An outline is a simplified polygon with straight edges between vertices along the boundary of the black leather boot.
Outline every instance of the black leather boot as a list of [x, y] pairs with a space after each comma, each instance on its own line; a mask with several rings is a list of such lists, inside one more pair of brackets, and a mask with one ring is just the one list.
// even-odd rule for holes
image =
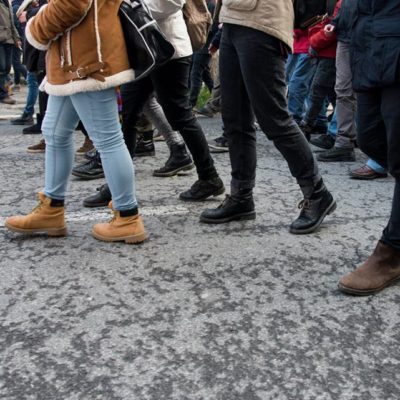
[[227, 195], [224, 201], [215, 209], [208, 209], [202, 212], [200, 216], [200, 221], [206, 223], [215, 224], [224, 223], [236, 220], [252, 220], [256, 218], [255, 206], [252, 194], [250, 193], [249, 195], [241, 197]]
[[85, 180], [90, 180], [95, 179], [104, 178], [104, 173], [99, 152], [95, 157], [90, 160], [80, 164], [73, 168], [72, 173], [75, 176]]
[[154, 156], [155, 154], [155, 149], [153, 137], [153, 130], [152, 130], [148, 132], [144, 132], [139, 135], [138, 138], [136, 145], [135, 152], [134, 156], [137, 157]]
[[41, 134], [42, 132], [41, 128], [43, 119], [43, 116], [40, 114], [36, 114], [36, 122], [34, 125], [30, 126], [27, 127], [23, 129], [23, 134]]
[[175, 144], [171, 146], [170, 152], [170, 156], [164, 166], [154, 171], [152, 175], [159, 177], [168, 177], [176, 175], [180, 172], [188, 171], [194, 169], [194, 164], [191, 158], [187, 152], [185, 144]]
[[86, 207], [103, 207], [108, 206], [108, 205], [112, 198], [111, 193], [109, 189], [108, 184], [104, 184], [96, 189], [98, 193], [95, 194], [88, 197], [83, 200], [83, 205]]
[[331, 194], [327, 189], [321, 179], [315, 187], [313, 192], [309, 198], [306, 198], [300, 202], [299, 207], [301, 210], [299, 217], [290, 225], [290, 233], [297, 234], [306, 234], [314, 232], [321, 224], [326, 216], [334, 212], [337, 206], [336, 202]]
[[209, 197], [214, 196], [214, 197], [224, 193], [225, 189], [224, 185], [221, 179], [217, 176], [211, 179], [203, 180], [201, 179], [195, 182], [190, 189], [186, 191], [181, 193], [179, 197], [181, 200], [188, 201], [201, 201], [205, 200]]

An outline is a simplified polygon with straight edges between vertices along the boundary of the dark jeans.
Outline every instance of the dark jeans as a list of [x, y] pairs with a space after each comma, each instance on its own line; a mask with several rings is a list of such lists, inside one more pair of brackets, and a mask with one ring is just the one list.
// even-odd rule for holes
[[198, 97], [199, 96], [203, 81], [211, 93], [214, 85], [210, 70], [211, 55], [202, 53], [194, 53], [193, 58], [190, 76], [190, 102], [193, 107], [196, 106]]
[[217, 175], [204, 133], [192, 111], [189, 101], [189, 87], [190, 56], [170, 61], [150, 74], [150, 76], [134, 82], [122, 85], [121, 90], [123, 107], [122, 112], [122, 128], [126, 144], [131, 155], [134, 155], [136, 143], [136, 133], [135, 126], [146, 102], [155, 91], [159, 102], [163, 109], [166, 117], [173, 129], [179, 131], [192, 155], [196, 166], [199, 179], [210, 179]]
[[392, 210], [389, 222], [383, 233], [382, 241], [400, 251], [400, 133], [400, 108], [399, 104], [400, 94], [400, 83], [389, 87], [370, 91], [357, 94], [357, 105], [358, 109], [357, 116], [358, 143], [361, 150], [374, 160], [387, 169], [394, 177], [396, 181]]
[[287, 55], [287, 50], [284, 44], [277, 39], [262, 32], [249, 28], [236, 25], [224, 24], [220, 50], [221, 91], [222, 99], [222, 115], [229, 143], [229, 150], [232, 168], [232, 191], [252, 189], [255, 185], [256, 165], [256, 135], [253, 123], [253, 115], [252, 108], [262, 130], [275, 145], [287, 161], [291, 172], [301, 187], [305, 196], [309, 195], [320, 178], [317, 165], [306, 139], [289, 113], [287, 105], [285, 66]]
[[327, 98], [331, 101], [335, 102], [336, 96], [335, 90], [336, 72], [335, 59], [326, 58], [322, 58], [318, 60], [316, 69], [311, 86], [311, 92], [309, 98], [309, 104], [304, 118], [307, 123], [312, 126], [316, 125], [318, 117], [324, 107], [324, 103]]
[[21, 60], [22, 56], [22, 52], [18, 47], [14, 46], [13, 47], [12, 63], [14, 72], [14, 82], [17, 86], [20, 82], [21, 75], [23, 76], [26, 81], [27, 78], [27, 71], [26, 67], [22, 64]]
[[8, 92], [5, 87], [7, 76], [10, 73], [12, 61], [12, 52], [13, 44], [6, 44], [0, 43], [0, 100], [8, 96]]

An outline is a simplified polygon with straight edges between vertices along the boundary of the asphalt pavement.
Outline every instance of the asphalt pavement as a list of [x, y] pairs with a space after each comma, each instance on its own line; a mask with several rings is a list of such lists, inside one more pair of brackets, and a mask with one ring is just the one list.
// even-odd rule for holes
[[[22, 135], [22, 127], [12, 126], [8, 119], [21, 113], [23, 102], [23, 91], [16, 106], [0, 106], [0, 400], [222, 400], [394, 400], [400, 398], [399, 367], [400, 286], [396, 285], [375, 296], [359, 298], [343, 295], [336, 288], [341, 276], [354, 268], [371, 253], [388, 218], [394, 183], [392, 177], [366, 183], [349, 179], [348, 170], [365, 162], [365, 158], [357, 151], [357, 163], [321, 164], [321, 170], [327, 185], [337, 198], [338, 208], [313, 235], [295, 236], [288, 233], [288, 227], [299, 211], [297, 205], [302, 196], [282, 157], [260, 131], [258, 137], [258, 166], [255, 196], [257, 220], [214, 226], [200, 224], [197, 217], [204, 208], [217, 206], [224, 196], [201, 203], [189, 204], [180, 201], [177, 196], [196, 180], [195, 174], [170, 178], [154, 178], [151, 172], [166, 161], [168, 154], [165, 143], [156, 142], [156, 156], [139, 159], [135, 162], [137, 196], [151, 240], [138, 246], [97, 242], [90, 234], [92, 224], [111, 218], [108, 209], [89, 210], [82, 207], [82, 198], [93, 193], [104, 180], [88, 181], [71, 178], [66, 206], [69, 235], [64, 238], [29, 237], [6, 231], [3, 220], [10, 215], [29, 212], [36, 205], [36, 194], [43, 186], [44, 154], [27, 154], [26, 147], [41, 139], [38, 135]], [[221, 133], [221, 119], [199, 118], [209, 139]], [[229, 155], [215, 154], [215, 163], [225, 183], [229, 185]], [[83, 142], [83, 134], [76, 132], [76, 148]]]

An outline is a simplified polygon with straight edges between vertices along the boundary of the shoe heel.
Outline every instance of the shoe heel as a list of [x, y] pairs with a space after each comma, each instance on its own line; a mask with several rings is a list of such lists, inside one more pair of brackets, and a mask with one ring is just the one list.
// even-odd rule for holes
[[335, 200], [334, 202], [331, 206], [327, 214], [328, 215], [332, 214], [337, 208], [337, 204]]
[[148, 236], [146, 232], [141, 233], [143, 234], [133, 235], [135, 236], [126, 237], [124, 241], [128, 244], [138, 244], [143, 242], [147, 240], [148, 238]]
[[213, 197], [216, 197], [223, 194], [225, 191], [225, 187], [223, 186], [222, 188], [217, 191], [217, 192], [213, 194]]
[[245, 215], [241, 215], [237, 220], [243, 221], [244, 220], [252, 220], [256, 219], [256, 212], [251, 212], [253, 213], [249, 213]]
[[49, 230], [46, 232], [48, 236], [53, 237], [59, 237], [66, 236], [67, 234], [67, 228], [65, 227], [63, 228], [57, 229], [53, 229]]

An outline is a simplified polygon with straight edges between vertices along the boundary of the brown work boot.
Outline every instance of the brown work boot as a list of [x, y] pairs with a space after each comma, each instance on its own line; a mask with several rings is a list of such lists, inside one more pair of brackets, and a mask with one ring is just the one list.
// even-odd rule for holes
[[16, 232], [28, 234], [39, 233], [45, 233], [49, 236], [64, 236], [67, 234], [67, 230], [64, 217], [64, 202], [46, 197], [44, 193], [39, 193], [39, 204], [33, 209], [31, 213], [25, 216], [13, 216], [6, 219], [5, 226], [9, 229]]
[[94, 149], [94, 145], [90, 138], [86, 136], [83, 144], [80, 148], [76, 150], [76, 154], [79, 155], [84, 155], [88, 152]]
[[8, 95], [0, 99], [0, 103], [1, 102], [5, 104], [12, 105], [16, 104], [16, 101]]
[[388, 286], [400, 278], [400, 251], [397, 250], [379, 241], [373, 253], [359, 268], [342, 278], [339, 284], [339, 289], [343, 292], [355, 295], [371, 295], [376, 293]]
[[[146, 240], [148, 236], [144, 228], [142, 219], [138, 212], [137, 208], [126, 211], [119, 211], [113, 210], [114, 216], [108, 223], [102, 223], [94, 225], [92, 229], [92, 235], [97, 239], [102, 241], [111, 242], [123, 241], [126, 243], [133, 244], [140, 243]], [[108, 207], [112, 209], [112, 203], [111, 201]]]

